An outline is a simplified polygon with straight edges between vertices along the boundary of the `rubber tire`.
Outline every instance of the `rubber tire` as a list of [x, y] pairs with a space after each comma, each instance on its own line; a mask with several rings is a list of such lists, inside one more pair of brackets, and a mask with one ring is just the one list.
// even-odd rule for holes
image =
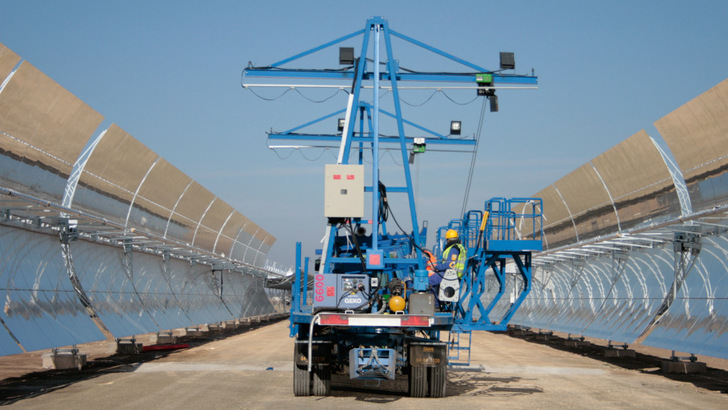
[[411, 397], [426, 397], [428, 385], [427, 380], [427, 367], [420, 367], [410, 366], [409, 383], [409, 393]]
[[313, 369], [313, 396], [327, 396], [330, 394], [331, 386], [331, 368], [328, 366], [321, 366]]
[[429, 396], [434, 398], [438, 398], [445, 397], [446, 393], [447, 377], [447, 366], [438, 366], [436, 367], [428, 368], [429, 390]]
[[306, 366], [297, 366], [294, 361], [293, 372], [293, 388], [294, 396], [311, 396], [311, 376], [308, 371]]

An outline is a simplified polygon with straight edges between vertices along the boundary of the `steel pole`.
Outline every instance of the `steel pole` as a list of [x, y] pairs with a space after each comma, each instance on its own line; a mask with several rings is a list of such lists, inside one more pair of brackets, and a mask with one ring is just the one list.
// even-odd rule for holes
[[380, 197], [378, 188], [379, 184], [379, 171], [378, 167], [379, 160], [378, 156], [379, 150], [379, 96], [380, 58], [380, 46], [379, 42], [380, 24], [374, 24], [374, 68], [373, 91], [373, 132], [372, 159], [373, 163], [372, 168], [372, 230], [372, 248], [374, 251], [378, 250], [379, 214], [378, 215]]

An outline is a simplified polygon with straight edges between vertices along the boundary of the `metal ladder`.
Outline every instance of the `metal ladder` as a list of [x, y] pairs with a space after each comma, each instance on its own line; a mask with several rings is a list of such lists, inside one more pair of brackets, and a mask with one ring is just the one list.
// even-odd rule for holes
[[[472, 331], [452, 331], [450, 335], [448, 343], [448, 366], [469, 366], [471, 358]], [[465, 346], [465, 341], [461, 339], [461, 334], [464, 340], [467, 335], [467, 346]]]

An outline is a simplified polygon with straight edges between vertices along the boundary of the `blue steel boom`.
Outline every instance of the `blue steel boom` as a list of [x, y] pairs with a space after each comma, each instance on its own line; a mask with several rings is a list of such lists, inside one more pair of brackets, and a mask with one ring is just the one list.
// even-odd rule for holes
[[[525, 282], [517, 303], [527, 296], [530, 279], [530, 251], [538, 249], [540, 208], [534, 207], [526, 214], [522, 208], [510, 209], [512, 202], [498, 203], [498, 209], [480, 213], [481, 228], [476, 233], [478, 240], [468, 247], [470, 257], [462, 283], [462, 290], [447, 302], [437, 301], [434, 290], [430, 289], [423, 251], [427, 234], [427, 223], [418, 223], [408, 157], [415, 155], [418, 144], [450, 145], [475, 149], [476, 139], [450, 138], [404, 119], [400, 105], [399, 82], [425, 82], [462, 84], [452, 88], [472, 88], [490, 99], [498, 88], [511, 84], [518, 88], [535, 88], [537, 77], [490, 71], [390, 29], [386, 19], [374, 17], [360, 30], [265, 67], [248, 67], [243, 70], [243, 87], [293, 86], [289, 84], [250, 83], [251, 79], [274, 78], [295, 78], [305, 80], [339, 80], [352, 82], [347, 107], [282, 133], [269, 133], [269, 140], [316, 141], [331, 144], [340, 143], [337, 164], [327, 165], [325, 213], [328, 222], [322, 251], [313, 282], [313, 302], [308, 304], [308, 257], [302, 266], [300, 242], [296, 249], [296, 276], [292, 291], [291, 336], [295, 337], [293, 389], [296, 396], [329, 395], [332, 372], [348, 372], [351, 379], [393, 379], [407, 374], [410, 395], [417, 397], [444, 397], [447, 379], [448, 343], [439, 339], [442, 331], [468, 332], [504, 328], [512, 312], [495, 325], [487, 316], [497, 300], [486, 309], [480, 300], [486, 291], [485, 274], [491, 268], [503, 285], [505, 274], [505, 259], [512, 256]], [[392, 35], [464, 66], [469, 70], [461, 73], [424, 73], [401, 69], [393, 56]], [[348, 67], [332, 70], [290, 69], [281, 66], [358, 36], [363, 36], [359, 57]], [[381, 181], [378, 165], [380, 144], [391, 144], [401, 152], [405, 186], [387, 187]], [[389, 210], [388, 193], [405, 193], [408, 197], [411, 233], [392, 234], [387, 229]], [[511, 223], [516, 213], [529, 220], [534, 232], [526, 247], [520, 238], [491, 239], [499, 224], [506, 224], [509, 236], [516, 226]], [[302, 132], [306, 127], [344, 113], [345, 119], [340, 136]], [[391, 90], [394, 114], [379, 108], [380, 82], [388, 82]], [[397, 125], [396, 136], [386, 137], [379, 135], [379, 114], [394, 118]], [[364, 148], [372, 150], [371, 185], [364, 182], [365, 167], [361, 153]], [[364, 218], [364, 194], [371, 195], [371, 218]], [[409, 137], [405, 135], [405, 124], [422, 132], [428, 137]], [[470, 241], [468, 223], [458, 222], [464, 241]], [[380, 65], [380, 36], [384, 39], [386, 61]], [[372, 89], [372, 103], [362, 101], [363, 89]], [[369, 66], [366, 57], [373, 41], [373, 63]], [[352, 150], [359, 149], [358, 161], [349, 163]], [[501, 245], [497, 250], [489, 250], [488, 243]], [[501, 220], [495, 217], [501, 209], [506, 211]], [[368, 236], [363, 225], [372, 225]], [[482, 216], [494, 214], [492, 220]]]

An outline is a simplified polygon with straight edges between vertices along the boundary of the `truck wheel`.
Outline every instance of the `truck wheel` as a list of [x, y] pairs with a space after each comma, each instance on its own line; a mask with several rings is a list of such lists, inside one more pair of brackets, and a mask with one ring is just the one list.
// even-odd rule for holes
[[426, 397], [427, 393], [427, 367], [420, 367], [410, 366], [409, 383], [409, 392], [411, 397]]
[[322, 366], [313, 369], [313, 396], [326, 396], [330, 394], [331, 372], [331, 368], [328, 366]]
[[446, 393], [447, 375], [447, 366], [438, 366], [436, 367], [428, 368], [429, 390], [430, 397], [437, 398], [445, 397]]
[[306, 366], [300, 367], [294, 363], [293, 370], [293, 386], [294, 396], [310, 396], [311, 392], [311, 378]]
[[294, 344], [293, 372], [293, 388], [294, 396], [311, 396], [311, 374], [309, 373], [306, 365], [301, 365], [297, 364], [298, 346]]

